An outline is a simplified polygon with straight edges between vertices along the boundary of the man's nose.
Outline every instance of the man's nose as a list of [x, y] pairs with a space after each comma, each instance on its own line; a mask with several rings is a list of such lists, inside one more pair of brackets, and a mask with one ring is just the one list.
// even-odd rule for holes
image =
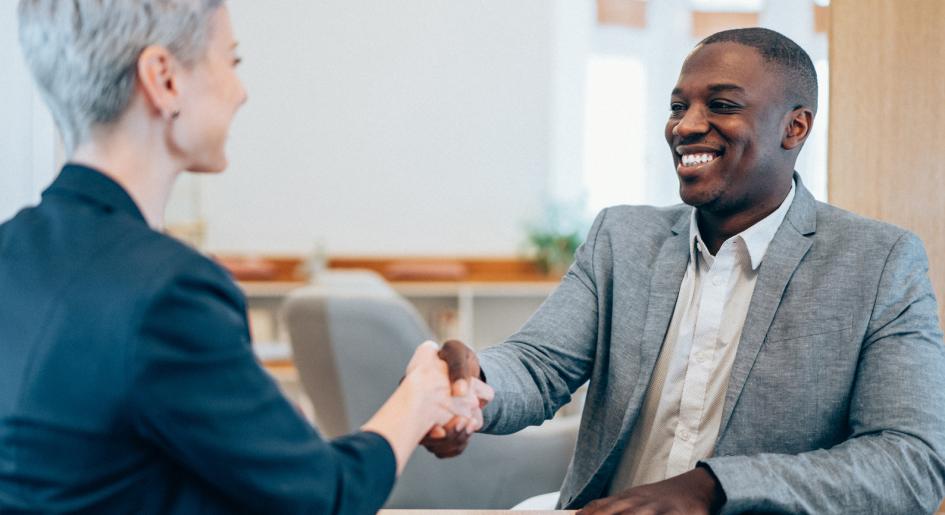
[[685, 139], [693, 135], [705, 134], [709, 129], [709, 125], [705, 115], [704, 108], [697, 106], [690, 106], [680, 120], [673, 128], [672, 133], [676, 136]]

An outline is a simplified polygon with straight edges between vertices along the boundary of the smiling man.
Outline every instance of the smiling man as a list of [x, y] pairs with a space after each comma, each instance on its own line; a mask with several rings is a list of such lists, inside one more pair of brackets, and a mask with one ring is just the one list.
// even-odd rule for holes
[[[464, 345], [451, 341], [441, 352], [455, 377], [481, 375], [495, 388], [496, 396], [485, 412], [485, 432], [510, 433], [552, 417], [578, 387], [590, 381], [576, 452], [561, 490], [560, 505], [587, 513], [690, 513], [758, 511], [824, 513], [932, 513], [945, 493], [945, 350], [922, 242], [905, 230], [857, 216], [815, 200], [794, 171], [797, 156], [809, 134], [817, 107], [817, 76], [808, 55], [791, 40], [771, 30], [753, 28], [720, 32], [702, 41], [685, 60], [672, 96], [665, 134], [676, 167], [683, 204], [675, 207], [617, 206], [600, 212], [561, 285], [516, 335], [477, 356]], [[424, 445], [441, 457], [461, 453], [466, 439], [449, 431], [447, 438], [427, 438]]]

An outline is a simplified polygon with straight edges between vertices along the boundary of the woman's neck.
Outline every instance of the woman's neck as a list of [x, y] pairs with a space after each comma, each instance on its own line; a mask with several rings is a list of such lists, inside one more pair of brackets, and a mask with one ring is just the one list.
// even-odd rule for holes
[[149, 226], [155, 229], [163, 229], [164, 213], [174, 182], [181, 171], [166, 154], [156, 150], [163, 147], [156, 142], [138, 139], [130, 136], [131, 131], [119, 130], [111, 130], [106, 134], [98, 134], [76, 148], [68, 161], [91, 167], [105, 174], [120, 184], [128, 193], [141, 211]]

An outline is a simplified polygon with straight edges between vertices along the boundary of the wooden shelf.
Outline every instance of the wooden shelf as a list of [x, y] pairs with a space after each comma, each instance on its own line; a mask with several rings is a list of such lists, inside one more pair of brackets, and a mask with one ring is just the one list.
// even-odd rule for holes
[[[402, 281], [390, 283], [391, 287], [400, 294], [406, 297], [453, 297], [464, 293], [468, 293], [480, 297], [512, 297], [546, 295], [550, 294], [558, 285], [559, 281], [480, 282], [479, 282]], [[309, 283], [298, 281], [240, 281], [238, 284], [248, 298], [269, 298], [284, 297], [292, 291], [307, 285]]]
[[[531, 260], [513, 257], [497, 257], [493, 258], [471, 257], [335, 257], [328, 260], [328, 269], [365, 269], [375, 271], [391, 283], [410, 282], [522, 283], [537, 282], [557, 282], [560, 277], [542, 273]], [[218, 255], [214, 258], [222, 265], [228, 268], [238, 281], [261, 285], [257, 290], [262, 292], [267, 288], [278, 288], [271, 284], [288, 283], [302, 284], [308, 280], [303, 256], [248, 256]]]

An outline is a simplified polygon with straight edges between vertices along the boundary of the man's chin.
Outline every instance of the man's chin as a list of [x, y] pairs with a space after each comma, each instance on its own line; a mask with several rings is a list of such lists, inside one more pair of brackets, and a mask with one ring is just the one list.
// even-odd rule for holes
[[679, 194], [683, 203], [698, 209], [709, 206], [717, 200], [718, 196], [700, 189], [681, 184]]

